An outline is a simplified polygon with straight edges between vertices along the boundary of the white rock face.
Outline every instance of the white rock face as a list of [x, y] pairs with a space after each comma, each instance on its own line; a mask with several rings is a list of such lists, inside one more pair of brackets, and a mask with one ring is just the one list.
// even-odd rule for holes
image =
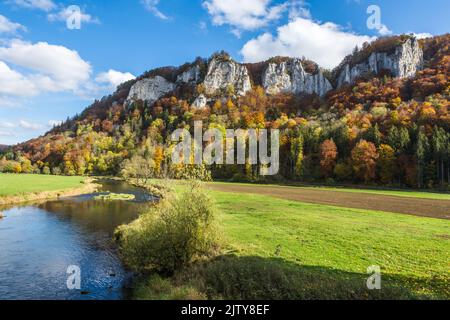
[[301, 94], [315, 94], [322, 96], [332, 89], [332, 85], [324, 76], [321, 69], [317, 74], [311, 74], [306, 72], [303, 67], [300, 59], [291, 59], [290, 60], [276, 64], [271, 62], [263, 75], [263, 86], [268, 94], [276, 94], [284, 92], [286, 93]]
[[338, 87], [342, 87], [343, 85], [353, 83], [356, 79], [369, 72], [377, 74], [383, 70], [389, 70], [393, 76], [398, 78], [413, 77], [423, 66], [423, 52], [417, 39], [413, 38], [407, 40], [404, 44], [395, 48], [395, 52], [391, 53], [381, 52], [376, 52], [372, 53], [368, 60], [352, 67], [350, 65], [346, 64], [338, 76]]
[[168, 93], [172, 91], [176, 88], [176, 85], [168, 81], [164, 78], [160, 76], [156, 76], [156, 77], [144, 79], [139, 81], [131, 87], [127, 100], [127, 104], [133, 101], [141, 100], [150, 103], [154, 102]]
[[231, 60], [225, 61], [214, 58], [209, 64], [207, 74], [204, 81], [204, 85], [206, 90], [206, 94], [213, 94], [220, 90], [226, 90], [231, 84], [234, 88], [237, 95], [245, 95], [245, 93], [251, 90], [251, 82], [248, 71], [246, 67]]
[[193, 101], [192, 107], [196, 109], [204, 109], [207, 105], [208, 100], [207, 99], [205, 95], [202, 94], [198, 96], [194, 102]]
[[200, 67], [201, 66], [197, 65], [193, 67], [184, 72], [177, 77], [177, 83], [198, 83], [200, 80], [201, 74]]

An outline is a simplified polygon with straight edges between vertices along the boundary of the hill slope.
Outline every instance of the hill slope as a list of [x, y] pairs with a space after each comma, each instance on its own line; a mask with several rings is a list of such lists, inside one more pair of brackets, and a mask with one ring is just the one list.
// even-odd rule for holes
[[[204, 127], [235, 128], [276, 128], [281, 130], [281, 165], [279, 178], [313, 181], [326, 179], [353, 182], [405, 185], [419, 187], [441, 185], [450, 180], [450, 121], [449, 110], [450, 34], [418, 41], [410, 36], [383, 38], [363, 47], [346, 58], [340, 66], [333, 71], [324, 70], [314, 63], [305, 59], [278, 57], [257, 64], [240, 64], [235, 62], [224, 52], [177, 67], [165, 67], [149, 71], [137, 79], [121, 84], [115, 93], [91, 105], [80, 115], [55, 128], [44, 136], [16, 146], [16, 161], [25, 165], [25, 170], [61, 172], [65, 174], [118, 174], [127, 158], [142, 156], [153, 159], [155, 175], [169, 174], [175, 177], [184, 176], [191, 168], [176, 168], [171, 164], [169, 135], [177, 128], [192, 128], [193, 120], [203, 120]], [[241, 180], [261, 180], [256, 166], [209, 166], [214, 177]], [[6, 166], [7, 158], [0, 162], [0, 170]]]

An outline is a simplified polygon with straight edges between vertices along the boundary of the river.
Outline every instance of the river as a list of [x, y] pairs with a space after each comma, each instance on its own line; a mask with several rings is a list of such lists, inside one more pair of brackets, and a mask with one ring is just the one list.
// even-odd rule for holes
[[[113, 240], [113, 232], [116, 227], [134, 220], [152, 197], [142, 190], [118, 181], [102, 180], [100, 192], [128, 193], [136, 196], [135, 201], [110, 201], [94, 200], [95, 194], [67, 198], [35, 204], [18, 205], [11, 207], [0, 207], [0, 213], [5, 216], [0, 221], [0, 299], [7, 300], [39, 299], [64, 300], [84, 300], [88, 299], [105, 300], [127, 299], [127, 294], [124, 288], [131, 275], [124, 268], [118, 256], [117, 248]], [[80, 289], [76, 288], [76, 279], [80, 279]]]

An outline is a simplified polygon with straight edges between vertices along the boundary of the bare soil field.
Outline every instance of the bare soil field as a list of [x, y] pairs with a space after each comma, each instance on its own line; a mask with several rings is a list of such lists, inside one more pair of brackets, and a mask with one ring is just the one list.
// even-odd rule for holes
[[423, 199], [361, 193], [354, 193], [334, 191], [319, 190], [291, 187], [264, 186], [258, 185], [251, 186], [230, 184], [216, 184], [212, 183], [207, 185], [211, 190], [238, 193], [245, 193], [266, 195], [278, 198], [308, 203], [328, 205], [341, 207], [372, 210], [397, 213], [436, 218], [443, 219], [450, 219], [450, 200], [445, 200]]

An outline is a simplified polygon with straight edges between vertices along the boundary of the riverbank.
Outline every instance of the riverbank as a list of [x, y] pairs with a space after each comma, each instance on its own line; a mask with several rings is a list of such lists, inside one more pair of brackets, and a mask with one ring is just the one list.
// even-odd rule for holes
[[8, 205], [29, 202], [56, 199], [62, 197], [74, 196], [92, 193], [96, 191], [98, 187], [92, 178], [78, 177], [50, 176], [43, 175], [7, 174], [0, 174], [0, 205]]

